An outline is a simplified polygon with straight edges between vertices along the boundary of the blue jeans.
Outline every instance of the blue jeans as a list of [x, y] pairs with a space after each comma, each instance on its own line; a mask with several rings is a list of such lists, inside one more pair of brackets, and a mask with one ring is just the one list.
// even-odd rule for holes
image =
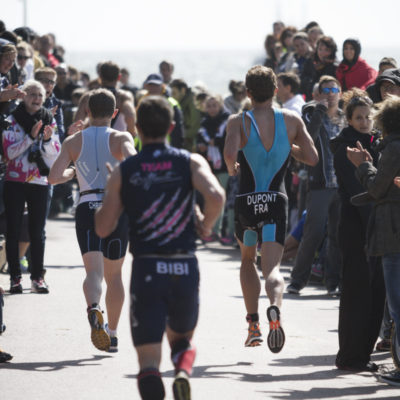
[[386, 288], [387, 300], [389, 308], [390, 314], [394, 322], [396, 327], [397, 339], [398, 344], [400, 345], [400, 289], [399, 291], [400, 283], [400, 252], [394, 253], [387, 254], [382, 257], [382, 261]]

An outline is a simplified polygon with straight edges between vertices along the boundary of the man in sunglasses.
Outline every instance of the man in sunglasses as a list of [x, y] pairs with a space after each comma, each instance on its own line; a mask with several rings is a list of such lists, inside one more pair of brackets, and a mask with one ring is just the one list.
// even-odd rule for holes
[[323, 240], [327, 235], [327, 261], [325, 267], [325, 284], [329, 295], [339, 295], [338, 289], [340, 277], [341, 260], [336, 238], [337, 223], [339, 214], [339, 200], [337, 194], [337, 183], [333, 163], [333, 156], [330, 150], [329, 140], [338, 135], [345, 125], [345, 117], [343, 112], [339, 107], [341, 91], [339, 82], [333, 76], [323, 75], [319, 81], [319, 100], [307, 103], [303, 108], [303, 117], [308, 131], [313, 139], [318, 152], [319, 162], [313, 167], [307, 166], [308, 176], [308, 190], [306, 202], [307, 217], [305, 222], [303, 237], [300, 244], [295, 264], [291, 274], [291, 282], [287, 289], [290, 294], [298, 294], [306, 285], [309, 278], [314, 257]]

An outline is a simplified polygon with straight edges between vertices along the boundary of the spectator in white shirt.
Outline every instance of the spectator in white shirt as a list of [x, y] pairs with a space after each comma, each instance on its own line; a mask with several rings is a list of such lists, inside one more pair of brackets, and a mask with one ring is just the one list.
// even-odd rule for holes
[[305, 103], [304, 99], [302, 95], [298, 93], [300, 86], [300, 79], [296, 74], [287, 72], [289, 73], [282, 73], [278, 74], [277, 79], [277, 98], [279, 102], [282, 106], [282, 108], [291, 110], [295, 111], [301, 118], [302, 112], [302, 107]]

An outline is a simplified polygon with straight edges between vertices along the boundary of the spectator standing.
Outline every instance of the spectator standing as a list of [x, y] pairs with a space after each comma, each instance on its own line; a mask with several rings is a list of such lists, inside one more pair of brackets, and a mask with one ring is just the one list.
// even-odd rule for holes
[[344, 41], [343, 46], [343, 59], [336, 71], [336, 76], [344, 92], [354, 87], [362, 89], [365, 89], [374, 82], [377, 76], [377, 71], [367, 64], [365, 60], [360, 57], [361, 51], [361, 45], [359, 40], [350, 38]]
[[54, 89], [54, 95], [62, 102], [63, 108], [71, 104], [71, 100], [72, 92], [80, 86], [72, 82], [72, 81], [69, 77], [69, 73], [67, 65], [61, 62], [55, 69], [57, 78], [56, 83]]
[[325, 229], [327, 224], [328, 246], [328, 258], [325, 273], [325, 284], [329, 295], [338, 294], [338, 287], [340, 279], [341, 261], [337, 241], [337, 225], [340, 201], [337, 194], [337, 182], [334, 170], [333, 157], [329, 144], [330, 140], [338, 135], [345, 125], [345, 115], [339, 107], [340, 92], [340, 86], [336, 78], [331, 76], [322, 76], [319, 82], [320, 98], [318, 102], [310, 102], [304, 107], [303, 115], [308, 131], [313, 139], [319, 155], [319, 161], [316, 166], [307, 167], [308, 175], [308, 190], [306, 202], [307, 215], [304, 227], [303, 237], [300, 244], [295, 264], [291, 274], [291, 282], [287, 289], [289, 293], [298, 294], [308, 281], [314, 256], [326, 234]]
[[172, 97], [177, 101], [178, 101], [183, 115], [184, 137], [184, 148], [189, 151], [192, 152], [196, 151], [196, 137], [199, 130], [200, 129], [201, 117], [200, 111], [196, 107], [192, 90], [183, 79], [175, 79], [170, 83]]
[[[378, 127], [382, 129], [383, 139], [379, 147], [381, 155], [376, 168], [372, 165], [373, 159], [371, 155], [359, 141], [356, 148], [348, 148], [347, 153], [349, 159], [356, 166], [356, 174], [361, 183], [368, 193], [368, 199], [373, 201], [374, 205], [369, 221], [367, 233], [367, 248], [369, 256], [381, 256], [382, 260], [387, 299], [390, 314], [394, 321], [396, 332], [397, 347], [400, 345], [400, 293], [398, 289], [400, 284], [400, 242], [398, 233], [400, 232], [400, 188], [395, 185], [395, 178], [400, 172], [400, 97], [388, 97], [375, 117]], [[380, 379], [385, 382], [400, 387], [400, 370], [395, 370], [386, 374], [381, 375]]]
[[171, 146], [179, 148], [183, 147], [184, 136], [183, 123], [183, 116], [179, 104], [173, 97], [169, 96], [166, 86], [163, 82], [163, 77], [159, 74], [150, 74], [146, 79], [143, 84], [143, 88], [147, 90], [148, 95], [160, 95], [166, 97], [169, 102], [173, 108], [174, 114], [174, 120], [175, 124], [174, 128], [170, 134], [169, 138]]
[[374, 149], [376, 142], [376, 137], [372, 135], [372, 102], [364, 91], [357, 89], [352, 89], [342, 95], [344, 103], [346, 118], [349, 126], [343, 129], [337, 137], [331, 140], [331, 148], [334, 155], [334, 164], [341, 204], [338, 231], [338, 240], [342, 256], [343, 265], [341, 295], [340, 299], [338, 332], [339, 338], [339, 349], [336, 359], [336, 366], [340, 369], [357, 372], [366, 370], [372, 372], [377, 371], [378, 367], [375, 363], [370, 362], [370, 357], [379, 334], [383, 313], [385, 298], [385, 289], [381, 261], [378, 257], [367, 256], [365, 249], [367, 227], [371, 209], [370, 204], [358, 207], [351, 204], [350, 198], [365, 191], [355, 175], [355, 166], [348, 160], [346, 152], [347, 147], [356, 147], [359, 141], [372, 156], [372, 164], [376, 166], [378, 159], [378, 154]]
[[316, 50], [313, 58], [310, 58], [305, 61], [303, 72], [300, 77], [301, 81], [301, 87], [300, 92], [306, 96], [306, 101], [310, 101], [312, 98], [312, 91], [315, 83], [317, 83], [322, 76], [327, 75], [336, 77], [337, 62], [336, 58], [337, 46], [333, 38], [328, 36], [323, 36], [318, 39]]
[[27, 203], [28, 211], [31, 260], [31, 291], [38, 293], [48, 293], [48, 288], [44, 278], [45, 270], [43, 264], [44, 259], [45, 237], [44, 230], [46, 218], [49, 188], [47, 177], [50, 168], [60, 150], [61, 144], [58, 136], [56, 123], [51, 112], [42, 106], [46, 95], [44, 87], [40, 82], [30, 80], [26, 82], [23, 88], [26, 93], [25, 97], [8, 119], [10, 126], [3, 134], [3, 145], [7, 167], [4, 188], [4, 200], [7, 226], [6, 243], [7, 258], [11, 282], [10, 293], [22, 293], [21, 274], [18, 244], [25, 202]]
[[276, 95], [283, 108], [294, 111], [300, 118], [302, 114], [302, 107], [304, 106], [305, 102], [302, 95], [299, 93], [300, 83], [300, 79], [296, 74], [292, 73], [281, 73], [277, 75], [277, 91]]
[[[206, 100], [205, 105], [206, 115], [201, 122], [201, 126], [197, 138], [197, 146], [198, 152], [204, 156], [208, 161], [212, 171], [218, 179], [222, 187], [227, 190], [228, 177], [229, 177], [223, 155], [226, 133], [226, 128], [228, 120], [230, 114], [224, 109], [222, 97], [218, 95], [210, 95]], [[222, 214], [214, 226], [212, 239], [219, 239], [221, 235], [222, 223]], [[228, 221], [228, 237], [233, 236], [234, 229], [233, 212]]]
[[[376, 79], [385, 71], [388, 69], [396, 69], [397, 67], [397, 63], [395, 59], [390, 57], [383, 57], [379, 63], [378, 75]], [[383, 100], [382, 99], [378, 85], [376, 81], [375, 82], [366, 88], [366, 90], [369, 96], [374, 103], [378, 103]]]
[[227, 96], [224, 100], [224, 105], [227, 110], [232, 114], [237, 113], [243, 108], [243, 103], [247, 96], [246, 91], [245, 85], [243, 81], [237, 81], [231, 80], [229, 84], [229, 89], [232, 95]]

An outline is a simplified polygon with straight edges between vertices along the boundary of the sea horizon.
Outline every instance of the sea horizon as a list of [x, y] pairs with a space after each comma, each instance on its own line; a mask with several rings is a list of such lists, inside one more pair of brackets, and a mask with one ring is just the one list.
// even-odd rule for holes
[[[113, 50], [109, 51], [83, 50], [67, 51], [65, 58], [67, 64], [73, 66], [79, 70], [89, 73], [91, 79], [95, 78], [96, 64], [102, 61], [111, 60], [117, 63], [121, 68], [125, 67], [130, 71], [131, 83], [141, 87], [148, 74], [158, 72], [158, 64], [163, 60], [168, 60], [174, 64], [174, 78], [182, 78], [191, 86], [202, 84], [214, 93], [225, 95], [229, 93], [228, 85], [230, 80], [244, 80], [246, 72], [251, 66], [264, 63], [265, 55], [262, 49], [251, 48], [247, 49], [227, 49], [159, 49]], [[400, 63], [400, 47], [363, 47], [361, 55], [373, 68], [377, 69], [380, 59], [384, 57], [393, 57]], [[338, 56], [342, 53], [338, 51]]]

